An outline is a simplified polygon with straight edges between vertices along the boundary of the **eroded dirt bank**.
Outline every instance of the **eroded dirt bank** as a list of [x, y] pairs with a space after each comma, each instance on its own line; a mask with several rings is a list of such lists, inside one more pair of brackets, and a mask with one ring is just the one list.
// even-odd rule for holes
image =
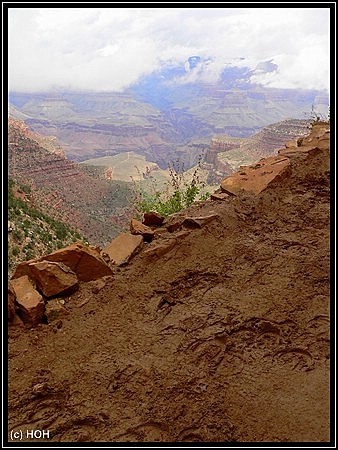
[[163, 256], [147, 251], [169, 238], [162, 235], [149, 244], [125, 267], [115, 268], [113, 277], [107, 277], [100, 292], [94, 283], [81, 283], [79, 291], [64, 299], [69, 313], [61, 320], [31, 328], [9, 327], [9, 431], [45, 430], [49, 431], [52, 442], [323, 442], [329, 441], [329, 296], [330, 292], [329, 275], [329, 149], [320, 148], [308, 155], [291, 157], [291, 172], [258, 195], [245, 193], [225, 200], [210, 201], [189, 208], [189, 214], [197, 216], [217, 214], [218, 218], [200, 229], [173, 232], [169, 237], [177, 241]]

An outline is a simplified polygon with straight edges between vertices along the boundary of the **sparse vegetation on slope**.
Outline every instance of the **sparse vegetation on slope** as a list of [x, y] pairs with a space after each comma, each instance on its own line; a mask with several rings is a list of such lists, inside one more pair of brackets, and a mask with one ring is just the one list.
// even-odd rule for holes
[[327, 113], [325, 114], [315, 110], [315, 108], [313, 104], [310, 113], [305, 114], [308, 116], [308, 117], [310, 121], [310, 125], [309, 129], [316, 125], [319, 125], [330, 124], [330, 106], [328, 106]]
[[134, 203], [138, 216], [146, 212], [155, 211], [166, 217], [190, 206], [197, 200], [206, 200], [210, 196], [208, 192], [201, 193], [205, 187], [205, 183], [199, 179], [200, 164], [200, 160], [194, 171], [190, 180], [187, 180], [186, 173], [183, 172], [183, 168], [177, 168], [171, 167], [169, 170], [170, 180], [166, 182], [162, 188], [159, 188], [155, 180], [149, 172], [149, 178], [153, 181], [149, 191], [142, 187], [138, 186], [134, 182]]
[[27, 260], [47, 254], [78, 240], [86, 240], [80, 233], [72, 229], [61, 221], [52, 218], [33, 206], [29, 205], [31, 189], [29, 186], [19, 184], [10, 177], [8, 183], [8, 274], [11, 275], [18, 262]]

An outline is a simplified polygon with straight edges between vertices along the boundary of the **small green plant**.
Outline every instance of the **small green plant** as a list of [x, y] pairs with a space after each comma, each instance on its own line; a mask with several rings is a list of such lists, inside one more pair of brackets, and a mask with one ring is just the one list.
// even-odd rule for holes
[[56, 244], [57, 249], [60, 249], [64, 247], [64, 245], [63, 241], [57, 241]]
[[21, 241], [23, 237], [22, 233], [19, 229], [15, 229], [13, 232], [13, 236], [14, 240], [18, 241], [19, 242]]
[[31, 226], [31, 222], [27, 219], [26, 218], [23, 222], [23, 226], [25, 230], [29, 230], [29, 229]]
[[61, 240], [61, 239], [65, 239], [67, 235], [67, 229], [65, 225], [63, 223], [56, 221], [55, 224], [55, 230], [57, 238]]
[[27, 185], [21, 185], [21, 186], [20, 190], [25, 193], [27, 194], [31, 194], [31, 187]]
[[26, 260], [28, 260], [33, 259], [35, 255], [33, 251], [32, 250], [28, 250], [26, 253]]
[[179, 160], [175, 169], [172, 165], [169, 169], [170, 180], [164, 184], [164, 187], [159, 188], [155, 180], [148, 169], [146, 173], [146, 177], [151, 180], [151, 186], [149, 190], [139, 187], [134, 180], [134, 195], [133, 203], [135, 206], [137, 216], [139, 217], [146, 212], [154, 211], [166, 217], [190, 206], [197, 200], [205, 201], [210, 194], [206, 193], [199, 196], [201, 189], [205, 187], [204, 183], [200, 181], [199, 175], [201, 158], [199, 158], [198, 164], [192, 175], [191, 179], [187, 181], [187, 176], [184, 174], [183, 167], [179, 167]]

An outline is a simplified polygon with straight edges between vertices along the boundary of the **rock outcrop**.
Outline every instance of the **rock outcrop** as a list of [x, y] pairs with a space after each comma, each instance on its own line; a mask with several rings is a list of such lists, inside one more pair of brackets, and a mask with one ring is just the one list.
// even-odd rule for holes
[[210, 200], [223, 201], [227, 199], [228, 199], [229, 196], [230, 195], [225, 192], [216, 192], [212, 194], [211, 194], [210, 198], [212, 199]]
[[[59, 300], [50, 298], [57, 296], [68, 296], [78, 289], [80, 282], [98, 281], [103, 277], [112, 275], [112, 271], [100, 255], [98, 248], [85, 246], [80, 241], [69, 246], [35, 260], [26, 261], [18, 265], [12, 278], [9, 283], [8, 296], [8, 314], [10, 322], [18, 314], [22, 321], [29, 326], [36, 326], [45, 317], [48, 322], [55, 315], [66, 312]], [[96, 294], [104, 285], [97, 284], [95, 290]]]
[[15, 314], [15, 299], [16, 297], [15, 292], [11, 284], [9, 282], [8, 289], [8, 320], [10, 323], [13, 319]]
[[143, 236], [145, 242], [151, 242], [154, 237], [154, 231], [149, 227], [143, 224], [139, 221], [135, 219], [132, 219], [130, 225], [130, 230], [131, 234], [135, 235], [139, 235]]
[[57, 295], [66, 295], [71, 293], [78, 288], [78, 279], [76, 274], [67, 266], [63, 263], [43, 260], [43, 261], [28, 264], [29, 276], [34, 279], [40, 292], [46, 297], [51, 297]]
[[149, 226], [161, 226], [164, 221], [164, 217], [159, 214], [160, 213], [154, 212], [146, 212], [145, 214], [144, 212], [143, 223], [144, 225]]
[[272, 181], [280, 180], [284, 177], [290, 174], [290, 161], [288, 158], [279, 156], [275, 156], [263, 159], [253, 166], [242, 166], [240, 171], [231, 176], [224, 179], [221, 183], [221, 188], [225, 193], [237, 195], [243, 190], [258, 194], [268, 187]]
[[240, 138], [224, 135], [216, 136], [211, 139], [211, 143], [205, 154], [202, 168], [209, 171], [208, 180], [209, 184], [217, 184], [226, 176], [231, 176], [241, 165], [250, 164], [256, 161], [260, 158], [274, 155], [279, 148], [289, 139], [293, 139], [308, 133], [309, 122], [305, 120], [285, 120], [285, 121], [273, 124], [263, 128], [261, 131], [247, 138]]
[[77, 242], [66, 247], [36, 260], [32, 260], [24, 262], [18, 265], [13, 275], [13, 278], [17, 278], [24, 275], [30, 275], [30, 264], [45, 261], [49, 261], [58, 263], [62, 263], [74, 272], [80, 281], [87, 281], [94, 280], [101, 277], [113, 274], [111, 270], [102, 258], [98, 252], [91, 248], [84, 245], [80, 242]]
[[249, 166], [241, 166], [239, 171], [228, 177], [224, 178], [221, 184], [222, 191], [230, 195], [237, 195], [241, 192], [249, 192], [258, 194], [265, 190], [268, 186], [281, 180], [291, 174], [291, 160], [295, 157], [306, 157], [320, 153], [319, 146], [322, 150], [329, 149], [330, 130], [328, 125], [323, 124], [315, 126], [309, 136], [285, 143], [285, 148], [278, 150], [278, 155], [269, 157], [263, 158], [253, 165]]
[[112, 263], [118, 266], [126, 265], [134, 255], [142, 248], [143, 244], [143, 237], [139, 235], [133, 235], [126, 233], [122, 233], [116, 238], [106, 247], [103, 249], [102, 254], [107, 255]]

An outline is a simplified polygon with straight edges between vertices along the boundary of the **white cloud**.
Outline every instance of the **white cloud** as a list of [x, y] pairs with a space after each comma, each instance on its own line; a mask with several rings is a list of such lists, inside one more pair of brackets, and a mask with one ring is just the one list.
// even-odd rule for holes
[[256, 74], [253, 80], [273, 87], [287, 87], [328, 88], [329, 59], [328, 54], [329, 8], [319, 8], [151, 8], [9, 8], [9, 80], [11, 90], [39, 91], [57, 86], [75, 89], [120, 90], [134, 82], [143, 74], [149, 73], [167, 61], [183, 63], [189, 56], [196, 55], [213, 58], [206, 71], [196, 71], [189, 75], [212, 80], [216, 79], [225, 64], [236, 60], [236, 65], [248, 66], [254, 69], [259, 62], [269, 60], [279, 65], [279, 71], [261, 75]]

